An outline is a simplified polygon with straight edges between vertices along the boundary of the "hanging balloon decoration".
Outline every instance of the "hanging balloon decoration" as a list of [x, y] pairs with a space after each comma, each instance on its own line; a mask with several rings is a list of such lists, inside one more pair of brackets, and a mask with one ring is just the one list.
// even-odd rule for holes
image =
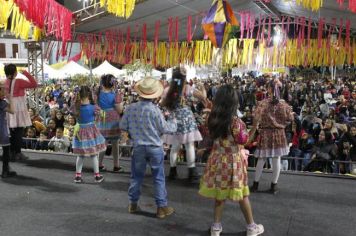
[[215, 47], [220, 48], [224, 47], [228, 40], [232, 25], [233, 26], [238, 26], [239, 24], [235, 16], [229, 3], [225, 0], [215, 0], [212, 6], [205, 17], [203, 18], [202, 25], [203, 29], [205, 33], [209, 38], [212, 43]]

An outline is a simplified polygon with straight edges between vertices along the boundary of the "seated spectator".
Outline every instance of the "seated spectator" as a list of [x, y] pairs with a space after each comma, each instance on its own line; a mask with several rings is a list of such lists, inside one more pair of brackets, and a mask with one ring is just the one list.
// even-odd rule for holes
[[36, 133], [36, 136], [37, 138], [42, 131], [46, 131], [46, 127], [43, 123], [36, 121], [35, 120], [32, 124], [32, 125], [35, 129]]
[[29, 111], [30, 117], [32, 122], [32, 126], [35, 128], [36, 134], [35, 136], [38, 136], [42, 131], [46, 130], [46, 128], [44, 124], [41, 122], [43, 122], [42, 118], [38, 115], [36, 114], [36, 110], [32, 108], [30, 108]]
[[59, 127], [64, 128], [64, 124], [65, 120], [63, 115], [61, 111], [59, 110], [56, 111], [55, 119], [54, 119], [56, 123], [56, 127], [58, 128]]
[[336, 140], [338, 138], [339, 134], [339, 133], [335, 124], [335, 121], [331, 119], [326, 119], [324, 123], [324, 131], [328, 131], [332, 134], [333, 138], [333, 140]]
[[40, 135], [37, 141], [36, 150], [48, 150], [48, 144], [47, 135], [46, 131], [42, 131], [40, 134]]
[[[345, 133], [341, 136], [339, 141], [338, 144], [338, 160], [343, 161], [349, 161], [356, 162], [356, 124], [355, 122], [350, 124]], [[339, 163], [339, 170], [341, 174], [352, 173], [356, 174], [356, 165], [351, 165], [343, 163]]]
[[64, 131], [64, 136], [68, 137], [71, 142], [74, 132], [74, 128], [76, 124], [76, 120], [74, 116], [72, 115], [68, 115], [67, 122], [64, 126], [65, 126]]
[[338, 122], [344, 124], [349, 124], [351, 121], [351, 117], [350, 119], [349, 114], [347, 106], [342, 106], [341, 108], [340, 106], [338, 117]]
[[60, 84], [56, 84], [55, 87], [55, 88], [52, 92], [52, 94], [51, 94], [53, 98], [58, 98], [62, 92], [61, 87], [61, 85]]
[[36, 115], [36, 110], [33, 108], [29, 108], [29, 114], [32, 122], [37, 121], [42, 123], [43, 121], [41, 117], [37, 114]]
[[[314, 143], [315, 143], [315, 139], [313, 137], [312, 130], [313, 124], [309, 123], [308, 121], [304, 120], [302, 123], [302, 127], [300, 132], [299, 135], [299, 153], [298, 151], [294, 154], [297, 155], [301, 155], [296, 157], [301, 157], [303, 158], [302, 163], [299, 163], [302, 161], [296, 161], [295, 166], [296, 169], [298, 170], [302, 169], [309, 164]], [[299, 165], [302, 164], [302, 167]]]
[[51, 110], [50, 108], [49, 116], [46, 120], [45, 125], [49, 125], [48, 124], [50, 120], [55, 120], [56, 116], [57, 109], [53, 108]]
[[326, 102], [323, 98], [320, 103], [319, 109], [320, 107], [321, 117], [323, 119], [327, 119], [325, 118], [329, 117], [330, 113], [330, 108], [328, 103], [326, 103]]
[[27, 149], [36, 149], [36, 145], [37, 143], [35, 133], [36, 135], [35, 129], [32, 127], [28, 127], [25, 132], [26, 132], [26, 134], [23, 140], [23, 143], [22, 148]]
[[47, 95], [45, 99], [45, 103], [48, 104], [48, 105], [50, 109], [54, 109], [58, 107], [58, 106], [53, 97], [49, 95]]
[[48, 145], [49, 149], [53, 150], [56, 152], [68, 152], [68, 149], [70, 145], [70, 142], [68, 138], [63, 135], [63, 128], [61, 127], [57, 127], [56, 130], [56, 136], [52, 137]]
[[332, 160], [335, 160], [337, 156], [337, 147], [335, 143], [334, 142], [332, 133], [329, 131], [322, 130], [324, 131], [321, 131], [319, 136], [319, 140], [316, 145], [314, 145], [312, 153], [312, 160], [304, 169], [304, 171], [316, 171], [332, 173], [334, 168]]
[[60, 92], [60, 93], [56, 99], [57, 105], [58, 103], [58, 108], [61, 109], [63, 109], [64, 99], [63, 92]]
[[63, 103], [62, 114], [66, 116], [67, 115], [70, 113], [70, 107], [68, 103], [66, 102]]
[[56, 135], [56, 124], [55, 120], [51, 119], [48, 124], [47, 129], [47, 139], [50, 139]]

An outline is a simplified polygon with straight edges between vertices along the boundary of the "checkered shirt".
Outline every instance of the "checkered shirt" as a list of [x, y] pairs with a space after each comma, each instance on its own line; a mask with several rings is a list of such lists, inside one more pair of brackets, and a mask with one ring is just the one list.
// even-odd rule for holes
[[145, 145], [160, 146], [162, 145], [161, 136], [163, 134], [173, 133], [177, 131], [177, 126], [176, 121], [172, 119], [166, 121], [160, 109], [154, 104], [151, 101], [143, 100], [136, 103], [130, 105], [125, 111], [120, 123], [120, 128], [123, 130], [128, 131], [131, 139], [132, 139], [134, 146]]

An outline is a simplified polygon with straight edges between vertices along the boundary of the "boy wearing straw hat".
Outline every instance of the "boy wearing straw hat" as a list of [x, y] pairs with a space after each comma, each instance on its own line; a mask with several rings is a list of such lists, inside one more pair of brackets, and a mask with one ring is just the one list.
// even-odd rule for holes
[[128, 132], [133, 142], [133, 154], [131, 164], [131, 180], [128, 192], [130, 204], [128, 210], [130, 214], [139, 211], [138, 203], [141, 192], [141, 187], [145, 173], [147, 164], [150, 164], [155, 187], [155, 199], [157, 206], [157, 218], [164, 218], [170, 215], [175, 211], [172, 207], [168, 207], [167, 200], [167, 192], [165, 187], [164, 156], [163, 145], [161, 139], [162, 134], [177, 132], [177, 125], [175, 119], [166, 121], [161, 111], [152, 101], [160, 96], [163, 92], [163, 86], [161, 82], [152, 78], [144, 78], [136, 83], [134, 89], [140, 97], [140, 101], [129, 106], [125, 111], [120, 124], [120, 128]]

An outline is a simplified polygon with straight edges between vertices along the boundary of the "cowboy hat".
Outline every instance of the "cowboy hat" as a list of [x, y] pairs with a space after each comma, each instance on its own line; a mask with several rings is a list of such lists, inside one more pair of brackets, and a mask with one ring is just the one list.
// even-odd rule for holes
[[154, 79], [150, 77], [147, 77], [141, 80], [136, 83], [134, 89], [138, 94], [140, 97], [148, 99], [153, 99], [157, 98], [161, 96], [164, 90], [162, 83], [158, 80]]

